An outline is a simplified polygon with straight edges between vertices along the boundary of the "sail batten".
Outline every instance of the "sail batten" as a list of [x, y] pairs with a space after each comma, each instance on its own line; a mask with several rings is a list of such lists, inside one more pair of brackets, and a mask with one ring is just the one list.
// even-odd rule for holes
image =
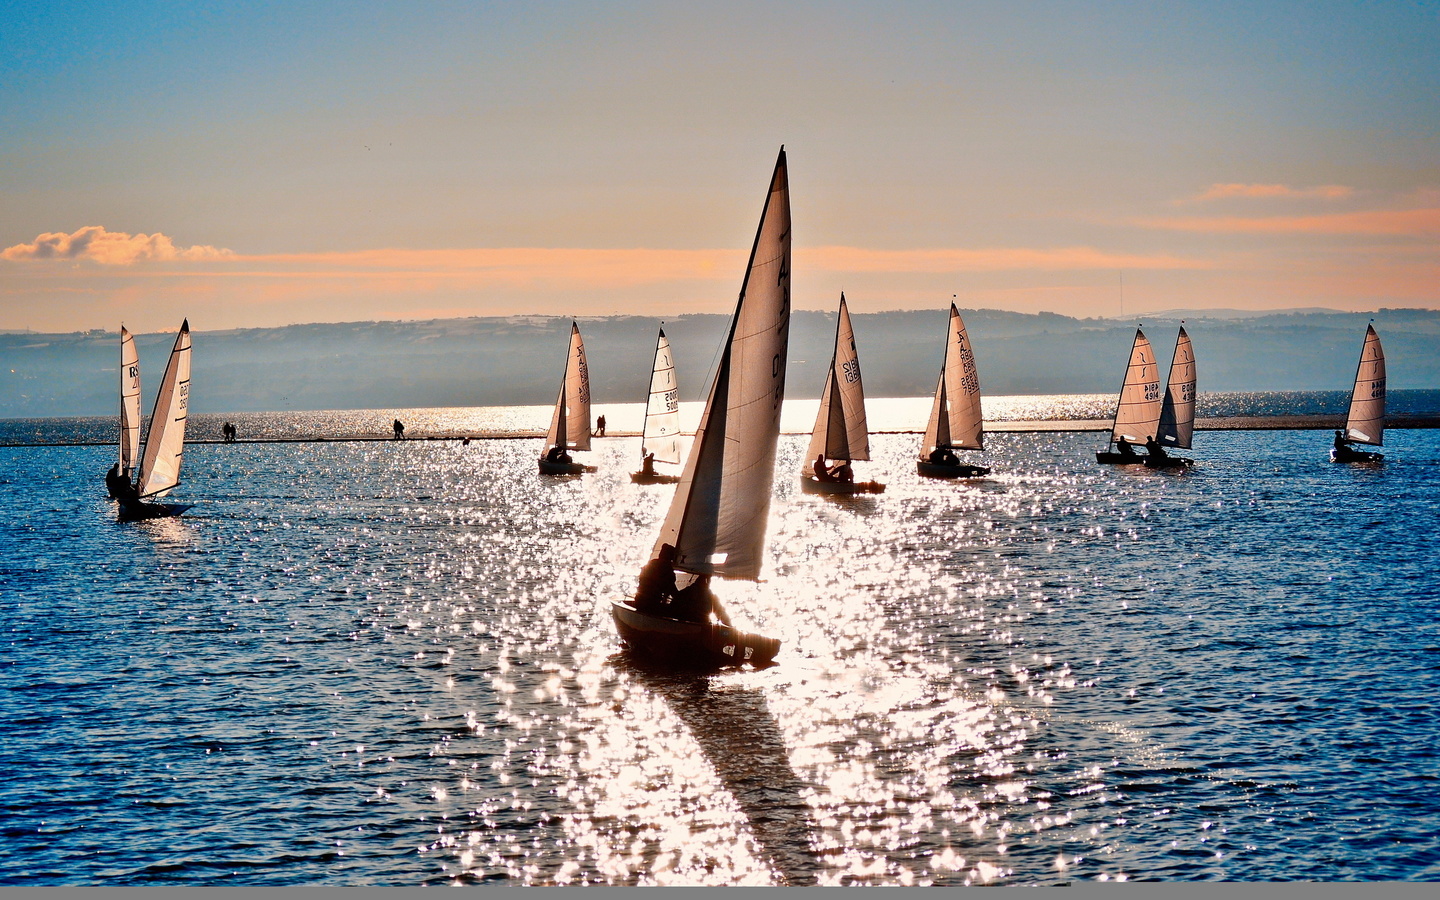
[[1355, 442], [1378, 446], [1382, 446], [1385, 420], [1386, 370], [1383, 349], [1372, 324], [1367, 329], [1359, 361], [1346, 423], [1346, 437]]
[[1123, 439], [1132, 443], [1142, 443], [1155, 436], [1161, 413], [1162, 399], [1157, 365], [1150, 343], [1141, 330], [1137, 329], [1120, 395], [1110, 439], [1112, 443]]
[[1190, 339], [1183, 326], [1179, 330], [1174, 354], [1157, 427], [1156, 439], [1162, 446], [1188, 449], [1192, 447], [1197, 377], [1196, 363]]
[[150, 429], [146, 437], [138, 491], [141, 497], [161, 496], [178, 485], [184, 446], [190, 378], [191, 338], [187, 319], [183, 322], [171, 352], [152, 413]]
[[785, 151], [782, 147], [776, 163], [722, 356], [680, 481], [651, 556], [667, 543], [676, 546], [675, 568], [692, 573], [755, 580], [760, 573], [771, 494], [787, 359], [790, 305], [791, 224]]
[[141, 455], [141, 390], [138, 351], [133, 337], [123, 325], [121, 331], [120, 390], [120, 420], [119, 461], [122, 473], [127, 473], [140, 463]]
[[919, 458], [925, 462], [936, 449], [955, 449], [984, 450], [983, 419], [978, 373], [967, 331], [957, 307], [952, 303], [947, 334], [946, 351]]
[[547, 445], [583, 451], [591, 450], [590, 412], [591, 408], [587, 366], [584, 347], [577, 323], [573, 322], [564, 375], [547, 437]]
[[843, 293], [838, 313], [835, 344], [806, 458], [807, 464], [819, 455], [834, 460], [869, 461], [868, 427], [865, 412], [863, 387], [852, 323]]

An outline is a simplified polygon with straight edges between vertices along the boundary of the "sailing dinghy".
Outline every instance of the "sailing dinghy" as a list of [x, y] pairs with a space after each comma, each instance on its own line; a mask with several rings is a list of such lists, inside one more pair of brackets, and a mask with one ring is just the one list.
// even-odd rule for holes
[[[1137, 328], [1107, 448], [1096, 453], [1097, 462], [1115, 464], [1144, 464], [1145, 457], [1134, 452], [1132, 445], [1144, 445], [1156, 435], [1160, 418], [1162, 403], [1157, 364], [1150, 343], [1141, 330]], [[1112, 443], [1116, 450], [1107, 449]]]
[[1168, 455], [1163, 448], [1190, 449], [1192, 445], [1197, 377], [1195, 359], [1190, 339], [1182, 324], [1179, 330], [1156, 433], [1155, 439], [1160, 448], [1159, 454], [1152, 449], [1144, 464], [1151, 468], [1183, 468], [1194, 464], [1191, 459]]
[[734, 629], [708, 587], [710, 577], [757, 580], [762, 562], [784, 391], [790, 312], [791, 226], [786, 157], [782, 147], [772, 176], [729, 333], [675, 494], [634, 598], [612, 601], [612, 617], [627, 652], [638, 661], [665, 666], [709, 670], [750, 664], [759, 667], [770, 663], [780, 648], [779, 640]]
[[1386, 372], [1384, 355], [1380, 340], [1371, 323], [1367, 329], [1359, 361], [1345, 428], [1336, 434], [1330, 457], [1333, 462], [1378, 462], [1384, 460], [1384, 455], [1376, 452], [1354, 450], [1350, 445], [1354, 443], [1382, 446], [1385, 421]]
[[991, 472], [987, 467], [962, 463], [954, 453], [956, 449], [983, 450], [983, 422], [978, 374], [965, 326], [956, 306], [952, 303], [947, 330], [946, 351], [917, 465], [918, 475], [946, 479], [981, 477]]
[[[855, 482], [849, 466], [850, 461], [866, 461], [870, 460], [868, 435], [861, 375], [850, 316], [843, 293], [840, 299], [835, 344], [806, 458], [807, 471], [801, 473], [801, 489], [808, 493], [842, 495], [883, 492], [886, 486], [875, 481]], [[840, 462], [837, 466], [828, 465], [831, 461]]]
[[589, 451], [591, 447], [590, 414], [590, 394], [584, 346], [577, 324], [573, 320], [564, 375], [546, 440], [548, 451], [539, 458], [539, 473], [547, 475], [575, 475], [597, 471], [596, 467], [573, 462], [567, 450]]
[[[194, 506], [190, 504], [144, 502], [148, 499], [163, 497], [180, 484], [179, 473], [183, 456], [191, 369], [191, 338], [187, 319], [183, 322], [172, 349], [152, 413], [150, 427], [146, 436], [137, 482], [118, 497], [120, 520], [133, 520], [177, 516]], [[135, 365], [136, 392], [138, 396], [138, 361]], [[124, 391], [122, 386], [122, 409]]]
[[631, 474], [632, 482], [643, 484], [674, 484], [680, 481], [679, 475], [656, 472], [653, 465], [657, 462], [678, 465], [681, 461], [679, 445], [680, 422], [677, 378], [668, 340], [662, 328], [658, 336], [642, 433], [642, 469]]

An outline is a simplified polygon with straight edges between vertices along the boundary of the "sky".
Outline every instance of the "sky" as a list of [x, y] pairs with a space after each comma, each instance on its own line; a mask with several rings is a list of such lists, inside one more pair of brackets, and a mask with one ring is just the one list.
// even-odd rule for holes
[[800, 309], [834, 309], [842, 289], [853, 312], [961, 307], [1116, 317], [1179, 309], [1440, 308], [1440, 2], [1166, 2], [560, 2], [0, 3], [0, 331], [174, 330], [185, 317], [197, 331], [321, 322], [501, 315], [670, 315], [731, 310], [778, 149], [787, 148], [794, 228], [793, 303]]

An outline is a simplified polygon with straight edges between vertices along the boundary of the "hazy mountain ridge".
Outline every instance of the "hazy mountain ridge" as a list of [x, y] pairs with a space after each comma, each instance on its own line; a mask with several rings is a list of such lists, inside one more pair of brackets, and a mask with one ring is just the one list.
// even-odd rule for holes
[[[193, 394], [195, 412], [546, 404], [558, 393], [570, 318], [511, 316], [402, 322], [352, 322], [194, 333]], [[1385, 345], [1391, 388], [1440, 388], [1440, 311], [1388, 309], [1373, 314], [1317, 311], [1210, 319], [1189, 310], [1174, 318], [1158, 314], [1140, 319], [1163, 365], [1168, 365], [1180, 317], [1195, 343], [1201, 391], [1346, 389], [1352, 379], [1366, 323], [1373, 319]], [[985, 310], [962, 310], [975, 350], [983, 389], [990, 394], [1103, 393], [1118, 390], [1136, 322]], [[106, 415], [117, 408], [118, 334], [91, 331], [68, 334], [0, 334], [0, 417]], [[920, 396], [934, 391], [945, 336], [946, 312], [940, 309], [852, 315], [868, 396]], [[643, 402], [660, 318], [641, 316], [581, 318], [595, 403]], [[730, 317], [715, 314], [679, 316], [663, 320], [675, 354], [683, 400], [701, 400]], [[797, 311], [792, 318], [787, 396], [817, 397], [829, 362], [835, 326], [834, 312]], [[173, 335], [138, 335], [145, 406], [151, 403]]]

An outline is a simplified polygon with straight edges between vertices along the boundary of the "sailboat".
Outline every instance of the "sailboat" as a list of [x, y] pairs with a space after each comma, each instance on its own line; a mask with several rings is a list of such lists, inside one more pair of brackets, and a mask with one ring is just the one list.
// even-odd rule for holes
[[642, 470], [631, 474], [631, 481], [642, 484], [674, 484], [681, 480], [678, 475], [655, 472], [654, 463], [677, 464], [681, 462], [679, 444], [680, 422], [677, 380], [669, 343], [662, 327], [658, 336], [642, 433]]
[[[875, 481], [855, 482], [850, 472], [850, 461], [869, 461], [869, 443], [861, 375], [851, 321], [843, 292], [840, 301], [834, 350], [822, 392], [810, 443], [806, 453], [806, 466], [801, 475], [801, 490], [808, 493], [842, 495], [883, 492], [886, 486]], [[841, 465], [832, 467], [826, 461], [840, 461]]]
[[1152, 453], [1146, 457], [1145, 464], [1151, 468], [1178, 468], [1192, 465], [1193, 461], [1187, 458], [1170, 456], [1162, 448], [1191, 449], [1193, 433], [1197, 376], [1192, 344], [1182, 324], [1179, 330], [1156, 433], [1155, 440], [1162, 449], [1159, 454]]
[[956, 306], [952, 302], [947, 330], [945, 355], [917, 464], [917, 472], [922, 476], [947, 479], [980, 477], [991, 473], [988, 467], [962, 463], [954, 453], [956, 449], [983, 450], [983, 422], [978, 374], [965, 326]]
[[1096, 458], [1098, 463], [1141, 464], [1146, 459], [1131, 449], [1132, 444], [1144, 444], [1156, 435], [1161, 414], [1162, 400], [1157, 365], [1150, 343], [1141, 330], [1137, 328], [1108, 443], [1116, 445], [1116, 450], [1097, 451]]
[[782, 146], [773, 173], [731, 325], [698, 428], [668, 512], [634, 598], [612, 601], [612, 617], [627, 652], [638, 660], [678, 667], [708, 669], [771, 663], [780, 646], [779, 640], [734, 629], [707, 585], [711, 577], [757, 580], [761, 569], [784, 390], [790, 314], [791, 224], [786, 157]]
[[573, 462], [567, 450], [590, 451], [590, 394], [584, 346], [577, 324], [573, 320], [563, 379], [546, 439], [548, 450], [539, 460], [539, 473], [549, 475], [575, 475], [596, 471], [596, 467]]
[[134, 339], [130, 332], [122, 325], [120, 332], [121, 340], [121, 354], [119, 371], [120, 383], [119, 451], [118, 461], [106, 475], [107, 490], [112, 499], [117, 499], [130, 493], [132, 471], [139, 461], [141, 454], [141, 395], [138, 353]]
[[[187, 318], [177, 334], [153, 409], [136, 483], [119, 498], [121, 520], [130, 520], [176, 516], [191, 508], [193, 504], [144, 502], [148, 499], [163, 497], [180, 484], [179, 473], [183, 455], [190, 383], [191, 357], [191, 338]], [[138, 395], [138, 361], [135, 366], [136, 391]], [[138, 417], [138, 400], [135, 411]]]
[[1349, 446], [1352, 442], [1382, 447], [1385, 418], [1386, 368], [1381, 342], [1371, 323], [1367, 329], [1361, 353], [1344, 431], [1336, 433], [1334, 446], [1331, 451], [1331, 460], [1335, 462], [1378, 462], [1384, 459], [1384, 454], [1353, 449]]

